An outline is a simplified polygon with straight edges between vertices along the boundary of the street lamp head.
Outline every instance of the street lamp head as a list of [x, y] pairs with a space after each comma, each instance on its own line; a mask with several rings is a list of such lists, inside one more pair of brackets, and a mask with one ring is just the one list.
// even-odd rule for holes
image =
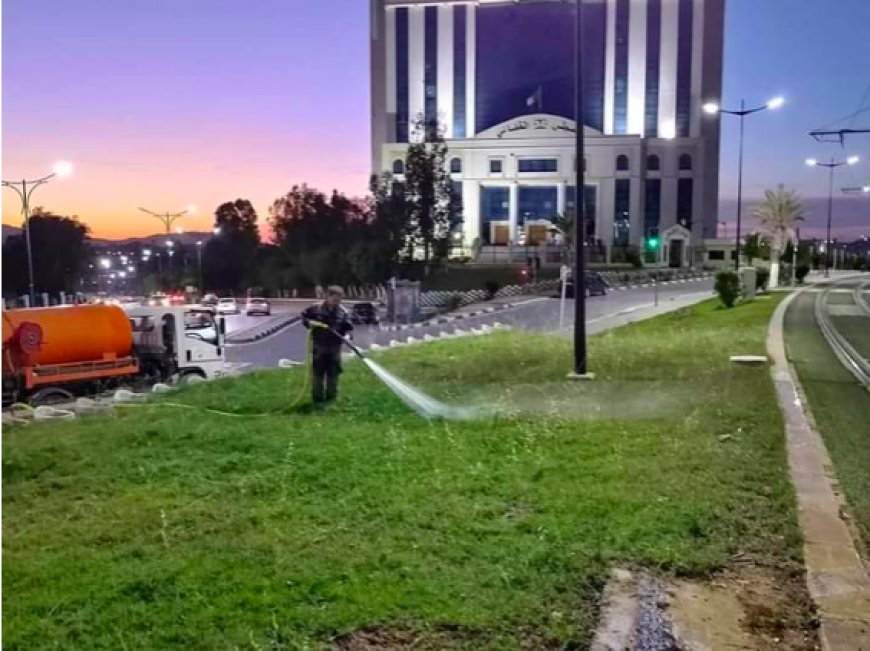
[[860, 160], [858, 156], [849, 156], [846, 161], [849, 165], [853, 165], [859, 162], [859, 160]]
[[193, 214], [194, 213], [196, 213], [197, 209], [197, 205], [191, 204], [186, 207], [185, 212]]
[[142, 254], [145, 256], [150, 256], [151, 254], [151, 249], [149, 248], [145, 248], [147, 249], [143, 249]]
[[201, 247], [203, 243], [200, 239], [199, 241], [196, 242], [197, 247]]
[[171, 249], [174, 245], [174, 242], [171, 240], [167, 240], [166, 242], [166, 246]]
[[117, 273], [120, 278], [125, 278], [126, 276], [126, 272], [124, 271], [121, 271]]
[[221, 229], [220, 227], [217, 227], [213, 228], [213, 234], [216, 235], [220, 235], [221, 231]]
[[99, 262], [101, 268], [105, 269], [109, 269], [111, 266], [111, 260], [108, 258], [101, 258]]
[[768, 101], [766, 105], [768, 109], [777, 109], [783, 106], [785, 102], [785, 98], [778, 96]]
[[862, 192], [865, 193], [870, 193], [870, 185], [866, 185], [862, 187]]
[[62, 178], [69, 177], [73, 171], [73, 167], [71, 163], [67, 161], [59, 161], [54, 164], [53, 171], [57, 177]]
[[184, 228], [180, 226], [176, 227], [176, 232], [179, 234], [183, 234], [184, 232]]
[[719, 113], [720, 108], [718, 104], [714, 102], [708, 102], [703, 105], [703, 109], [705, 113], [712, 115]]
[[805, 162], [806, 162], [806, 165], [811, 166], [815, 166], [819, 163], [818, 162], [815, 158], [807, 158]]

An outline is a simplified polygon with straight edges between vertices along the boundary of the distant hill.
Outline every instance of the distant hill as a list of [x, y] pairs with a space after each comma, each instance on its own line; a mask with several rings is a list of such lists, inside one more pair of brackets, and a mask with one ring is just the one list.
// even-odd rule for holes
[[2, 241], [5, 242], [8, 237], [15, 236], [20, 234], [22, 230], [21, 228], [5, 224], [2, 224]]
[[[168, 236], [164, 234], [159, 234], [114, 240], [102, 238], [91, 238], [90, 242], [94, 246], [102, 248], [116, 246], [129, 246], [137, 244], [153, 247], [163, 245], [168, 238], [187, 246], [195, 246], [197, 241], [205, 241], [214, 236], [211, 232], [186, 232], [181, 234], [172, 234]], [[2, 224], [2, 239], [4, 243], [8, 237], [20, 235], [23, 230], [19, 227]]]

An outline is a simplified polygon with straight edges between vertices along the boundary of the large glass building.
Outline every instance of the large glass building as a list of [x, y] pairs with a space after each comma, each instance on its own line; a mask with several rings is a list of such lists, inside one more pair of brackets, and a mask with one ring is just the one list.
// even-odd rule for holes
[[603, 247], [643, 246], [644, 239], [654, 234], [661, 241], [660, 262], [686, 264], [689, 250], [703, 239], [715, 237], [718, 186], [719, 120], [702, 112], [703, 103], [720, 100], [724, 0], [582, 0], [584, 48], [578, 57], [574, 46], [575, 0], [371, 0], [372, 171], [399, 171], [416, 122], [438, 120], [448, 143], [450, 172], [462, 196], [464, 242], [499, 248], [510, 243], [539, 244], [552, 237], [551, 220], [575, 207], [574, 67], [578, 59], [583, 68], [583, 119], [586, 138], [585, 238]]

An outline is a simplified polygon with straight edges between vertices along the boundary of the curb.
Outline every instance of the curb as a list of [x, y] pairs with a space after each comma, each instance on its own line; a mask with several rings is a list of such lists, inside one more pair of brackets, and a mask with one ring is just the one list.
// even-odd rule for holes
[[795, 488], [799, 520], [804, 540], [803, 548], [807, 587], [819, 613], [819, 635], [822, 647], [826, 651], [848, 651], [870, 647], [870, 578], [855, 546], [851, 531], [841, 516], [841, 503], [832, 485], [835, 481], [832, 464], [822, 438], [815, 428], [809, 406], [794, 370], [788, 362], [784, 340], [784, 316], [791, 302], [805, 290], [801, 289], [792, 293], [778, 305], [768, 328], [767, 351], [772, 359], [771, 374], [785, 426], [790, 477]]
[[231, 345], [236, 344], [243, 344], [256, 342], [269, 336], [289, 326], [301, 321], [301, 316], [294, 316], [284, 321], [280, 321], [269, 327], [254, 334], [237, 338], [233, 337], [228, 337], [226, 343]]
[[428, 320], [410, 324], [406, 324], [391, 326], [382, 326], [381, 331], [395, 332], [407, 330], [415, 328], [422, 328], [431, 326], [448, 324], [458, 320], [480, 316], [484, 314], [489, 314], [514, 307], [519, 304], [515, 303], [504, 303], [497, 307], [491, 306], [472, 312], [465, 312], [457, 314], [449, 314], [436, 317]]

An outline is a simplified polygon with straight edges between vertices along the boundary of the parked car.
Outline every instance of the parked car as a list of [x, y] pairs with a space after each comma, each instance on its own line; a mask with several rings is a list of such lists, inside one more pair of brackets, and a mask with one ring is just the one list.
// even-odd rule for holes
[[[602, 276], [596, 272], [587, 271], [585, 274], [586, 296], [603, 296], [607, 294], [608, 285]], [[566, 296], [569, 298], [574, 298], [574, 290], [573, 275], [569, 273], [566, 286]]]
[[148, 306], [165, 307], [169, 306], [169, 298], [165, 293], [161, 292], [157, 292], [152, 294], [149, 298], [148, 302]]
[[212, 293], [204, 295], [201, 300], [200, 304], [205, 307], [215, 307], [219, 300], [217, 295]]
[[352, 323], [359, 324], [375, 325], [378, 323], [377, 308], [370, 302], [362, 302], [353, 304], [350, 316]]
[[246, 314], [250, 316], [257, 314], [269, 316], [271, 313], [271, 308], [269, 302], [264, 298], [257, 297], [255, 298], [249, 298], [246, 305]]
[[219, 298], [217, 305], [217, 310], [219, 314], [239, 314], [240, 312], [238, 305], [235, 299], [236, 298], [229, 297], [225, 298]]

